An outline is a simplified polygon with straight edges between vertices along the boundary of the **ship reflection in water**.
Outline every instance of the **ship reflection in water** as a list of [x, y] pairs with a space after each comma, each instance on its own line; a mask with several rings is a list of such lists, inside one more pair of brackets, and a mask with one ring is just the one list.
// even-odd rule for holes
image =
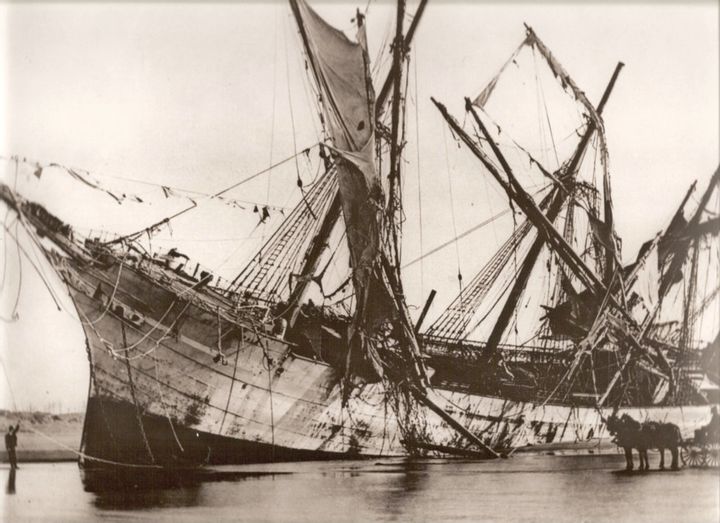
[[[7, 482], [13, 481], [14, 496], [6, 488], [4, 515], [8, 520], [29, 519], [87, 521], [96, 519], [200, 521], [211, 520], [329, 522], [371, 521], [652, 521], [716, 521], [720, 508], [717, 470], [685, 469], [679, 472], [617, 473], [625, 465], [622, 456], [553, 456], [523, 455], [493, 462], [386, 460], [270, 464], [168, 473], [127, 471], [117, 473], [79, 472], [75, 464], [27, 464], [14, 476], [5, 468]], [[650, 462], [657, 467], [657, 456]]]

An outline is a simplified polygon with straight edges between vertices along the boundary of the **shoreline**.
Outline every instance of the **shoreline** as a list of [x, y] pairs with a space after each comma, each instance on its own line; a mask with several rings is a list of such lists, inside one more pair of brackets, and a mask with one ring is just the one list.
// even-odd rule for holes
[[[79, 449], [81, 440], [84, 417], [84, 413], [74, 413], [58, 414], [35, 411], [23, 411], [17, 412], [4, 410], [0, 410], [0, 429], [5, 434], [10, 426], [20, 423], [20, 428], [18, 432], [17, 458], [19, 463], [46, 462], [64, 462], [77, 461], [79, 455], [73, 449]], [[8, 464], [8, 454], [3, 445], [0, 451], [0, 462]]]

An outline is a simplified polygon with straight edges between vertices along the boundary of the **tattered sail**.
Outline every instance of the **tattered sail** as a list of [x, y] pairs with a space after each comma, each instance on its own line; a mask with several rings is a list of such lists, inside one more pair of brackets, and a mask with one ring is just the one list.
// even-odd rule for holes
[[390, 279], [393, 275], [382, 251], [384, 196], [381, 179], [375, 165], [375, 123], [374, 92], [370, 76], [363, 17], [358, 16], [358, 42], [352, 42], [341, 32], [327, 24], [302, 0], [291, 2], [320, 94], [324, 120], [328, 125], [337, 171], [339, 190], [350, 255], [356, 304], [348, 363], [349, 370], [353, 347], [361, 347], [379, 375], [384, 375], [383, 362], [377, 351], [376, 343], [391, 334], [405, 345], [410, 354], [417, 356], [418, 351], [404, 302], [395, 296]]
[[[526, 38], [473, 102], [491, 122], [487, 130], [499, 149], [506, 153], [502, 160], [512, 172], [518, 186], [507, 184], [512, 193], [523, 191], [522, 186], [541, 187], [532, 198], [553, 227], [569, 248], [578, 253], [574, 263], [586, 264], [591, 274], [601, 274], [605, 265], [606, 235], [592, 232], [604, 226], [598, 201], [607, 190], [597, 186], [594, 173], [604, 171], [604, 137], [602, 123], [596, 110], [533, 31], [528, 27]], [[428, 330], [428, 334], [455, 337], [486, 336], [494, 347], [514, 329], [512, 346], [540, 337], [538, 343], [549, 344], [548, 332], [542, 332], [543, 309], [555, 307], [562, 303], [573, 283], [582, 285], [564, 260], [546, 240], [547, 233], [532, 226], [535, 220], [529, 220], [514, 230], [505, 244], [437, 322]], [[539, 125], [549, 137], [544, 141], [533, 138], [534, 127], [527, 125], [528, 116], [519, 93], [513, 92], [509, 98], [505, 92], [512, 89], [511, 80], [523, 86], [534, 83], [538, 93], [533, 96], [532, 104], [537, 106]], [[559, 120], [546, 106], [549, 100], [565, 107], [569, 116]], [[485, 158], [504, 180], [503, 166], [489, 153]], [[479, 320], [474, 329], [467, 318], [474, 314]], [[577, 117], [577, 101], [586, 119]], [[546, 155], [547, 146], [554, 150], [555, 157]], [[479, 293], [475, 288], [476, 282], [485, 290]], [[567, 90], [575, 100], [568, 104]], [[449, 316], [466, 317], [459, 322]], [[522, 305], [523, 315], [514, 313]], [[535, 55], [535, 49], [540, 56], [541, 65]], [[549, 72], [543, 83], [543, 72]], [[566, 137], [561, 145], [559, 135]], [[510, 206], [517, 205], [511, 197]], [[544, 102], [537, 104], [538, 95]], [[596, 151], [594, 158], [588, 150]]]
[[[415, 454], [499, 457], [499, 452], [542, 444], [583, 445], [608, 439], [604, 419], [611, 411], [680, 424], [686, 437], [708, 420], [707, 398], [690, 385], [698, 365], [695, 348], [712, 339], [702, 363], [716, 364], [718, 336], [699, 336], [706, 310], [718, 303], [718, 222], [718, 172], [693, 213], [685, 210], [687, 196], [666, 231], [647, 243], [630, 266], [621, 266], [613, 225], [604, 131], [600, 115], [619, 68], [596, 109], [532, 30], [474, 102], [467, 99], [470, 126], [462, 126], [438, 104], [455, 134], [478, 158], [507, 195], [514, 222], [503, 244], [424, 336], [425, 355], [420, 355], [399, 279], [400, 185], [403, 57], [424, 0], [407, 35], [403, 37], [404, 2], [398, 5], [392, 70], [380, 94], [393, 88], [392, 132], [376, 132], [377, 104], [370, 78], [363, 16], [358, 13], [357, 43], [327, 24], [302, 0], [291, 0], [319, 97], [325, 142], [318, 145], [324, 171], [305, 187], [297, 172], [302, 198], [230, 286], [222, 286], [205, 272], [189, 274], [181, 265], [138, 248], [138, 237], [151, 236], [178, 213], [138, 232], [108, 241], [74, 239], [72, 228], [0, 183], [0, 196], [64, 281], [84, 330], [92, 377], [82, 458], [105, 464], [172, 467], [294, 459], [340, 459], [344, 457]], [[509, 78], [529, 72], [537, 81], [519, 84], [539, 89], [529, 106], [514, 98], [503, 100]], [[350, 266], [351, 274], [335, 291], [323, 289], [324, 274]], [[313, 304], [304, 290], [317, 282], [323, 304]], [[388, 198], [383, 193], [381, 165], [391, 164]], [[348, 304], [338, 315], [332, 297], [341, 291]], [[390, 162], [377, 158], [390, 136]], [[526, 121], [531, 113], [540, 120], [537, 128]], [[268, 208], [255, 208], [262, 223]], [[296, 154], [310, 161], [310, 149]], [[568, 110], [559, 118], [555, 103]]]
[[[697, 375], [692, 366], [697, 363], [697, 351], [705, 344], [717, 339], [717, 324], [701, 320], [711, 311], [720, 309], [720, 273], [717, 268], [720, 264], [720, 228], [716, 219], [720, 213], [720, 167], [712, 176], [708, 185], [699, 197], [697, 207], [690, 213], [686, 210], [688, 201], [695, 188], [695, 183], [689, 190], [659, 242], [657, 250], [659, 277], [657, 303], [652, 313], [649, 334], [656, 342], [666, 344], [679, 365], [679, 380], [690, 386], [691, 377]], [[678, 401], [688, 400], [687, 395], [681, 392]]]
[[[445, 119], [505, 191], [512, 207], [518, 206], [529, 220], [513, 231], [511, 237], [465, 291], [469, 299], [463, 300], [462, 294], [427, 332], [429, 341], [483, 349], [483, 357], [488, 358], [488, 381], [499, 386], [532, 386], [542, 402], [592, 398], [596, 404], [664, 400], [675, 386], [673, 370], [664, 351], [644, 338], [659, 304], [658, 238], [640, 254], [632, 269], [622, 270], [614, 227], [606, 144], [601, 113], [623, 63], [619, 63], [596, 110], [533, 30], [528, 27], [525, 40], [473, 102], [466, 98], [466, 108], [476, 127], [469, 133], [436, 102]], [[526, 114], [512, 98], [498, 102], [498, 95], [507, 86], [506, 77], [521, 75], [521, 67], [529, 67], [534, 74], [540, 127], [550, 138], [524, 144], [514, 133], [530, 133]], [[569, 92], [584, 114], [585, 120], [563, 122], [552, 117], [548, 107], [551, 85], [542, 83], [535, 50], [562, 92]], [[577, 138], [574, 151], [559, 143], [558, 128], [564, 136]], [[538, 191], [534, 197], [527, 188], [542, 184], [552, 188], [551, 192]], [[635, 383], [633, 400], [626, 397], [628, 383]], [[555, 158], [544, 154], [549, 142]], [[494, 368], [499, 361], [504, 367], [497, 373]], [[604, 369], [603, 376], [596, 372], [597, 366]], [[478, 342], [469, 336], [480, 334]]]

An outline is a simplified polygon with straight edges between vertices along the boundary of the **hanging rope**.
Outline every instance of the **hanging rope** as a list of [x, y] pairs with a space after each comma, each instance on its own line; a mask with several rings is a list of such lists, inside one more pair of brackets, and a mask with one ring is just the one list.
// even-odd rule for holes
[[551, 123], [545, 95], [543, 86], [541, 81], [538, 76], [537, 69], [537, 65], [535, 52], [533, 46], [533, 57], [535, 65], [535, 74], [536, 84], [538, 88], [540, 96], [543, 106], [550, 137], [557, 166], [559, 167], [560, 165], [557, 148]]
[[[443, 139], [445, 154], [446, 171], [448, 178], [448, 184], [450, 196], [450, 204], [453, 228], [453, 233], [454, 237], [457, 237], [456, 217], [455, 216], [454, 201], [452, 189], [452, 182], [450, 172], [449, 155], [447, 145], [447, 139], [445, 126], [442, 126], [443, 131]], [[460, 300], [462, 300], [462, 292], [463, 288], [462, 281], [462, 276], [460, 264], [459, 244], [455, 241], [455, 245], [457, 268], [457, 275], [459, 288]]]
[[80, 320], [83, 325], [93, 325], [100, 321], [107, 313], [112, 306], [120, 281], [124, 264], [125, 259], [129, 251], [125, 251], [122, 260], [119, 262], [117, 278], [113, 286], [113, 289], [106, 306], [100, 315], [95, 319], [87, 323]]
[[239, 355], [241, 350], [245, 345], [245, 341], [243, 329], [243, 326], [239, 326], [240, 330], [240, 335], [239, 337], [241, 345], [236, 350], [234, 363], [233, 372], [230, 384], [228, 395], [219, 430], [218, 429], [218, 434], [222, 435], [222, 432], [228, 411], [236, 377], [236, 373], [238, 364]]
[[[127, 372], [128, 380], [131, 396], [135, 409], [136, 418], [145, 447], [149, 457], [153, 464], [155, 464], [155, 458], [149, 443], [145, 430], [137, 398], [129, 360], [126, 357], [125, 361]], [[124, 322], [121, 322], [121, 331], [123, 340], [123, 344], [127, 349], [127, 343], [125, 326]]]
[[[12, 323], [18, 320], [19, 318], [18, 310], [22, 286], [22, 261], [20, 247], [16, 242], [17, 261], [18, 267], [18, 281], [17, 292], [14, 301], [11, 313], [9, 318], [5, 318], [4, 316], [0, 316], [0, 320], [7, 323]], [[3, 277], [2, 284], [0, 284], [0, 291], [3, 289], [7, 280], [6, 275], [8, 270], [7, 267], [8, 255], [7, 257], [9, 231], [7, 224], [8, 213], [5, 218], [3, 233]], [[18, 222], [16, 220], [15, 225], [17, 235]]]
[[274, 405], [272, 386], [272, 377], [273, 359], [270, 357], [269, 352], [261, 336], [258, 331], [254, 318], [251, 322], [252, 327], [259, 344], [263, 351], [264, 367], [266, 368], [268, 375], [268, 388], [270, 404], [271, 428], [271, 441], [273, 457], [274, 459], [275, 435], [274, 410]]
[[155, 388], [160, 396], [161, 402], [162, 407], [169, 424], [172, 433], [176, 443], [181, 452], [185, 452], [184, 448], [181, 443], [176, 431], [175, 427], [169, 412], [167, 403], [163, 392], [159, 375], [158, 370], [158, 357], [153, 358], [154, 363], [153, 367], [154, 369], [156, 384]]
[[[96, 457], [80, 451], [48, 435], [31, 425], [26, 425], [32, 432], [51, 442], [59, 447], [71, 452], [80, 458], [90, 461], [121, 467], [145, 469], [162, 469], [163, 467], [159, 465], [136, 464], [120, 462]], [[13, 406], [15, 412], [20, 412], [16, 400], [11, 382], [3, 359], [0, 357], [0, 364], [2, 364], [4, 376], [8, 385], [8, 391], [10, 395]]]
[[415, 107], [416, 141], [416, 166], [418, 189], [417, 193], [418, 205], [419, 237], [419, 247], [421, 255], [419, 259], [420, 263], [420, 295], [424, 297], [424, 273], [423, 254], [424, 250], [423, 243], [423, 224], [422, 201], [421, 159], [420, 154], [420, 123], [418, 111], [418, 83], [417, 74], [418, 52], [416, 43], [414, 50], [416, 60], [413, 62], [414, 74], [414, 86], [415, 96], [414, 103]]
[[290, 81], [289, 60], [290, 62], [287, 39], [285, 36], [283, 39], [284, 43], [285, 53], [286, 77], [286, 81], [291, 127], [293, 144], [294, 159], [298, 181], [300, 178], [299, 167], [297, 157], [297, 146], [294, 115], [291, 91]]
[[[193, 201], [192, 205], [177, 212], [176, 213], [138, 231], [124, 235], [113, 240], [104, 243], [109, 245], [129, 240], [134, 240], [146, 233], [150, 234], [162, 226], [169, 223], [174, 219], [194, 209], [198, 206], [197, 202]], [[292, 155], [287, 157], [282, 160], [243, 179], [222, 190], [208, 196], [204, 199], [207, 200], [217, 198], [238, 187], [266, 173], [267, 173], [289, 161], [295, 159], [298, 154], [304, 153], [302, 150], [301, 153], [296, 152]], [[305, 150], [309, 150], [317, 146], [317, 142]]]
[[[26, 258], [41, 279], [58, 309], [61, 310], [62, 308], [58, 299], [52, 287], [44, 273], [35, 263], [25, 249], [20, 244], [18, 238], [12, 234], [9, 229], [5, 227], [4, 229], [8, 234], [14, 241], [19, 250]], [[20, 268], [22, 265], [20, 263]]]

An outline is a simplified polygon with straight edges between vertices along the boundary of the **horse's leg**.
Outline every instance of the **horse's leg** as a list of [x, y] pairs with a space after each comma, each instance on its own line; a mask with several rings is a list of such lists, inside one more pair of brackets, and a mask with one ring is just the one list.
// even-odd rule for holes
[[664, 462], [664, 455], [665, 449], [661, 447], [659, 449], [661, 458], [660, 460], [660, 464], [659, 468], [660, 470], [664, 470], [665, 467]]
[[642, 469], [646, 471], [649, 470], [649, 465], [647, 449], [643, 447], [642, 451], [642, 455], [644, 463], [644, 469]]
[[629, 447], [624, 447], [625, 456], [626, 460], [626, 470], [631, 471], [633, 470], [634, 466], [632, 454], [632, 449]]
[[671, 447], [672, 460], [672, 464], [671, 465], [672, 470], [677, 470], [679, 469], [678, 460], [678, 456], [679, 452], [677, 446], [673, 446], [675, 447]]

